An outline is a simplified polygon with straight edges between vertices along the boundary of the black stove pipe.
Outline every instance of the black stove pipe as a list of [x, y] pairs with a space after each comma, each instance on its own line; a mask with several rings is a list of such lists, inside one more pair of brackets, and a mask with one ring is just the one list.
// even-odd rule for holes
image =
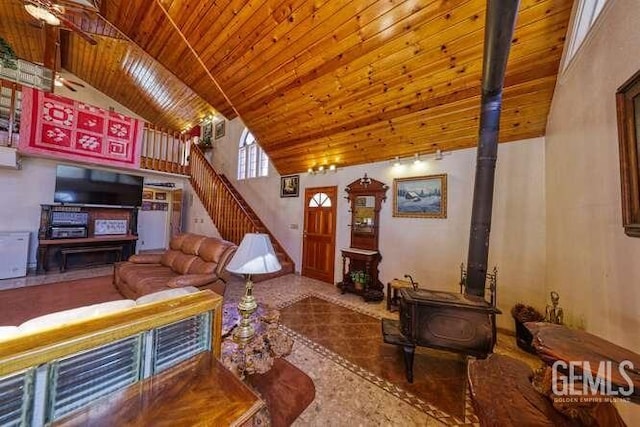
[[506, 66], [513, 36], [519, 0], [487, 0], [483, 68], [480, 124], [470, 235], [467, 265], [466, 294], [484, 297], [486, 279], [494, 184], [495, 168], [497, 157], [498, 136], [502, 99], [502, 92]]

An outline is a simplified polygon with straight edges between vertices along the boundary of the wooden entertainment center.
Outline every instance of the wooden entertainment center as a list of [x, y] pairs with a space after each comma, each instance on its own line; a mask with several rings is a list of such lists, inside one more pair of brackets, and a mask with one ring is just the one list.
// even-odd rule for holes
[[127, 258], [135, 252], [137, 237], [137, 208], [131, 207], [70, 205], [41, 205], [40, 226], [38, 236], [39, 242], [37, 258], [37, 273], [45, 273], [53, 266], [57, 266], [61, 273], [69, 268], [87, 267], [93, 265], [114, 263]]

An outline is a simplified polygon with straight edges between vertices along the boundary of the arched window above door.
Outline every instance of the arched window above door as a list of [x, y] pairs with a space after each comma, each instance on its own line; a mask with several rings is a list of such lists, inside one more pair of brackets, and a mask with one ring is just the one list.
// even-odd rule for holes
[[331, 200], [327, 194], [325, 193], [315, 193], [312, 197], [309, 202], [309, 207], [331, 207]]
[[268, 165], [269, 161], [268, 157], [258, 144], [257, 141], [251, 132], [246, 127], [240, 139], [238, 153], [238, 160], [237, 179], [242, 180], [250, 178], [263, 177], [268, 176]]

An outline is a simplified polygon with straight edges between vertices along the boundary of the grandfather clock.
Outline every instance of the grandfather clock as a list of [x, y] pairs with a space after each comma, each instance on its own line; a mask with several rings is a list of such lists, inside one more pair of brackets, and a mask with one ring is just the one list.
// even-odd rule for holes
[[359, 294], [367, 301], [381, 301], [384, 297], [383, 286], [378, 277], [378, 266], [382, 258], [378, 249], [379, 235], [379, 213], [386, 196], [388, 186], [381, 182], [370, 178], [365, 173], [364, 177], [350, 183], [346, 188], [347, 198], [350, 204], [351, 220], [351, 247], [341, 250], [343, 263], [343, 281], [337, 284], [343, 293], [348, 292]]

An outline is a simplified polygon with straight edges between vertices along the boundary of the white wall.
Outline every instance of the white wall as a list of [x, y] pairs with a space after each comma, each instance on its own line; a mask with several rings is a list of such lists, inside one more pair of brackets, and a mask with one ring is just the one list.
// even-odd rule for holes
[[[335, 265], [336, 281], [341, 280], [341, 259], [339, 249], [348, 247], [350, 242], [350, 215], [344, 189], [351, 182], [362, 177], [364, 173], [389, 185], [388, 198], [381, 211], [380, 251], [383, 258], [380, 267], [380, 277], [383, 283], [409, 272], [422, 286], [444, 290], [458, 291], [460, 262], [466, 262], [468, 245], [475, 164], [475, 149], [457, 151], [440, 161], [428, 160], [417, 167], [412, 164], [395, 168], [388, 162], [341, 168], [335, 173], [311, 176], [300, 173], [300, 198], [279, 198], [280, 177], [275, 169], [270, 169], [269, 177], [236, 182], [237, 148], [244, 124], [237, 119], [227, 123], [227, 136], [214, 142], [213, 167], [226, 174], [292, 256], [299, 272], [301, 265], [303, 221], [303, 196], [305, 188], [337, 185], [338, 189], [337, 248]], [[544, 182], [544, 142], [541, 138], [500, 145], [498, 161], [489, 266], [498, 265], [498, 301], [505, 314], [499, 317], [499, 326], [513, 329], [509, 309], [515, 302], [526, 301], [543, 309], [546, 297], [544, 284], [545, 238]], [[448, 215], [446, 219], [397, 218], [392, 217], [394, 178], [426, 175], [448, 173]]]
[[565, 74], [558, 81], [549, 119], [546, 139], [547, 169], [547, 286], [559, 291], [567, 322], [640, 353], [640, 288], [637, 284], [640, 276], [640, 239], [625, 236], [622, 225], [617, 125], [616, 120], [615, 91], [640, 68], [640, 56], [633, 54], [640, 50], [640, 8], [636, 0], [617, 0], [609, 2], [592, 33]]

